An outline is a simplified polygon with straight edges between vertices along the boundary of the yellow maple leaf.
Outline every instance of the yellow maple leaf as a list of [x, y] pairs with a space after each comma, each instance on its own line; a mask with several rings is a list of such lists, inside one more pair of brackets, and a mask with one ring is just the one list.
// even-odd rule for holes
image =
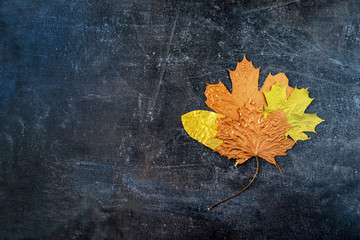
[[272, 86], [270, 92], [264, 92], [265, 97], [268, 105], [264, 107], [264, 116], [267, 117], [271, 113], [280, 109], [284, 112], [286, 116], [286, 120], [292, 127], [286, 132], [286, 136], [290, 136], [294, 141], [311, 139], [303, 132], [315, 132], [315, 127], [324, 120], [320, 118], [315, 114], [304, 113], [306, 109], [313, 99], [309, 98], [309, 93], [307, 89], [299, 89], [295, 88], [289, 98], [287, 98], [285, 85], [284, 86], [279, 82]]

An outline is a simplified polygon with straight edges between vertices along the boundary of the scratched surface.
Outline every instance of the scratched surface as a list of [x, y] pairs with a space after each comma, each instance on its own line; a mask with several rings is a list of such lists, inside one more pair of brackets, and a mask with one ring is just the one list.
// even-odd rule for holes
[[[111, 0], [107, 1], [81, 0], [26, 1], [2, 0], [0, 6], [0, 239], [326, 239], [360, 239], [360, 123], [360, 5], [359, 1], [292, 1], [288, 0], [236, 1], [209, 1]], [[310, 134], [312, 140], [297, 143], [286, 157], [276, 158], [284, 173], [261, 160], [259, 174], [253, 185], [240, 196], [209, 212], [206, 207], [238, 191], [250, 181], [257, 165], [251, 160], [239, 166], [191, 139], [182, 128], [180, 116], [190, 110], [207, 109], [204, 93], [206, 83], [216, 83], [220, 80], [231, 88], [227, 69], [233, 69], [244, 55], [261, 69], [260, 85], [268, 73], [285, 72], [290, 80], [290, 85], [309, 88], [310, 96], [315, 98], [307, 112], [315, 112], [326, 121], [317, 128], [318, 134]]]

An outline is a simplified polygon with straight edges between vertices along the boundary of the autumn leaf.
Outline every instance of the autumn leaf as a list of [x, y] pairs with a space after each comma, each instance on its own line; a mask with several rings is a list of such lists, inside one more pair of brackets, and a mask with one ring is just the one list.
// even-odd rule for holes
[[295, 88], [289, 98], [287, 98], [285, 85], [284, 87], [281, 83], [277, 83], [271, 87], [271, 91], [267, 92], [263, 92], [266, 98], [267, 104], [264, 108], [264, 116], [267, 117], [271, 113], [280, 109], [284, 112], [286, 116], [286, 120], [292, 127], [286, 132], [286, 136], [290, 136], [294, 141], [311, 139], [303, 132], [315, 132], [315, 126], [324, 121], [315, 114], [304, 113], [306, 109], [313, 99], [309, 98], [309, 93], [307, 89], [299, 89]]
[[278, 155], [286, 155], [286, 150], [291, 149], [295, 142], [285, 137], [286, 131], [292, 127], [286, 122], [285, 114], [280, 110], [273, 112], [266, 118], [264, 117], [262, 107], [257, 107], [254, 101], [250, 101], [240, 108], [238, 113], [240, 117], [240, 121], [235, 121], [227, 117], [218, 119], [219, 130], [215, 137], [225, 141], [214, 150], [225, 156], [226, 156], [230, 159], [236, 159], [236, 166], [243, 163], [252, 157], [258, 156], [271, 163], [277, 166], [277, 164], [274, 157]]
[[243, 61], [237, 64], [235, 71], [229, 70], [231, 82], [232, 82], [232, 93], [230, 93], [222, 82], [215, 84], [207, 84], [205, 94], [207, 98], [206, 103], [208, 107], [217, 112], [233, 119], [234, 120], [239, 120], [238, 109], [242, 107], [250, 99], [255, 102], [259, 106], [264, 106], [266, 103], [263, 93], [265, 91], [269, 91], [271, 86], [277, 82], [281, 83], [287, 87], [287, 95], [289, 96], [294, 88], [288, 87], [288, 80], [284, 73], [280, 73], [274, 76], [269, 74], [265, 80], [263, 86], [259, 92], [258, 88], [259, 70], [254, 68], [252, 62], [250, 62], [244, 57]]
[[216, 119], [224, 117], [223, 115], [216, 113], [208, 111], [200, 110], [196, 110], [182, 115], [181, 119], [183, 124], [184, 128], [189, 135], [189, 136], [202, 143], [206, 146], [214, 150], [224, 142], [219, 139], [215, 138], [218, 131], [218, 127], [216, 123]]
[[[182, 115], [182, 122], [185, 130], [191, 137], [224, 156], [236, 160], [236, 166], [255, 156], [257, 164], [256, 171], [250, 183], [239, 192], [213, 205], [208, 209], [211, 209], [241, 193], [251, 185], [257, 175], [259, 167], [259, 157], [280, 168], [275, 160], [275, 156], [285, 156], [287, 150], [292, 148], [296, 141], [308, 139], [308, 137], [304, 132], [315, 131], [315, 126], [323, 121], [314, 114], [304, 113], [307, 107], [311, 103], [312, 99], [308, 97], [308, 90], [289, 87], [289, 81], [284, 73], [273, 75], [269, 74], [265, 80], [262, 88], [258, 91], [259, 68], [255, 69], [252, 64], [244, 57], [243, 61], [239, 63], [234, 71], [229, 71], [232, 84], [232, 92], [229, 92], [223, 83], [213, 84], [207, 84], [205, 94], [207, 98], [206, 103], [214, 112], [198, 110]], [[287, 138], [288, 135], [293, 139]]]

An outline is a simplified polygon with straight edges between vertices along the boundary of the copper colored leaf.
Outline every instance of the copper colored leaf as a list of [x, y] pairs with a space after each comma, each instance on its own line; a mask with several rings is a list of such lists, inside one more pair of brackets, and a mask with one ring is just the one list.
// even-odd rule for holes
[[218, 131], [216, 138], [222, 139], [225, 142], [215, 149], [217, 151], [221, 154], [230, 158], [236, 159], [236, 165], [244, 163], [247, 160], [252, 157], [258, 156], [271, 163], [276, 165], [275, 156], [280, 155], [286, 155], [286, 150], [291, 149], [295, 142], [285, 137], [285, 133], [291, 126], [287, 123], [285, 114], [280, 110], [273, 112], [266, 119], [263, 115], [262, 107], [257, 107], [254, 101], [249, 101], [238, 111], [239, 121], [235, 121], [227, 117], [218, 119]]

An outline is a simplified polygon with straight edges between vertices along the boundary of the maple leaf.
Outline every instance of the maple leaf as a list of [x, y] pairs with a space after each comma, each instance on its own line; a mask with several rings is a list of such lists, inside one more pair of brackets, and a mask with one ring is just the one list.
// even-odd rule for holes
[[286, 88], [281, 83], [277, 83], [272, 86], [270, 92], [264, 92], [265, 97], [268, 105], [264, 107], [264, 116], [267, 117], [271, 113], [280, 109], [284, 112], [286, 116], [286, 120], [292, 127], [286, 132], [286, 136], [290, 136], [294, 141], [311, 139], [303, 132], [316, 132], [315, 127], [324, 120], [320, 118], [315, 114], [304, 113], [306, 109], [313, 99], [309, 98], [309, 93], [307, 89], [299, 89], [295, 88], [288, 99], [286, 93]]
[[250, 101], [237, 111], [241, 119], [238, 122], [226, 117], [218, 119], [218, 131], [215, 137], [225, 141], [214, 150], [231, 159], [236, 159], [236, 165], [243, 163], [252, 157], [258, 156], [271, 163], [278, 166], [274, 157], [278, 155], [286, 155], [286, 150], [291, 149], [295, 142], [285, 137], [286, 131], [292, 127], [286, 122], [285, 115], [281, 110], [276, 111], [272, 113], [266, 118], [264, 117], [262, 107], [255, 106], [255, 102]]
[[266, 103], [263, 92], [270, 91], [270, 87], [278, 81], [287, 87], [287, 96], [289, 96], [294, 88], [288, 87], [288, 79], [284, 73], [280, 73], [273, 76], [270, 72], [259, 92], [258, 88], [259, 70], [254, 68], [252, 62], [249, 62], [244, 55], [243, 61], [238, 63], [235, 71], [229, 70], [231, 82], [232, 82], [232, 93], [230, 93], [221, 81], [217, 84], [207, 84], [205, 94], [207, 98], [206, 103], [208, 107], [217, 112], [233, 119], [234, 120], [239, 120], [238, 109], [242, 107], [250, 98], [259, 106], [264, 106]]

